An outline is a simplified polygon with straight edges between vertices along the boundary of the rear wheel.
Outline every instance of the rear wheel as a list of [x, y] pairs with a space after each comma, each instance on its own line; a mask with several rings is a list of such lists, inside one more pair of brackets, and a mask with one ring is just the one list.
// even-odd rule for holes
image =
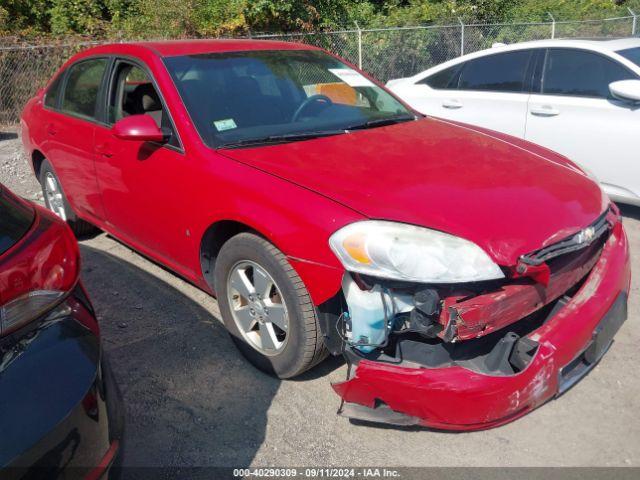
[[250, 233], [241, 233], [224, 244], [216, 260], [215, 269], [215, 286], [224, 322], [234, 342], [246, 358], [258, 368], [281, 378], [290, 378], [298, 375], [321, 361], [327, 354], [319, 327], [314, 306], [304, 284], [286, 258], [275, 246], [258, 236]]
[[72, 230], [76, 236], [84, 236], [95, 232], [98, 229], [89, 223], [78, 218], [71, 208], [62, 189], [60, 182], [51, 165], [46, 159], [41, 165], [39, 182], [40, 182], [46, 207], [69, 224]]

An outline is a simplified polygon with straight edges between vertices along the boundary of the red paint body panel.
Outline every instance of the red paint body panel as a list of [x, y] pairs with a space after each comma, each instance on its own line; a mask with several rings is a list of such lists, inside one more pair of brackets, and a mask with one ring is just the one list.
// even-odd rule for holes
[[377, 399], [384, 401], [391, 409], [422, 419], [424, 426], [455, 430], [473, 430], [493, 427], [510, 421], [539, 406], [557, 394], [559, 371], [585, 349], [592, 337], [593, 331], [612, 305], [621, 291], [629, 292], [630, 274], [628, 243], [620, 223], [605, 246], [598, 262], [577, 294], [557, 315], [528, 336], [540, 344], [535, 357], [524, 371], [508, 376], [493, 376], [481, 374], [458, 366], [443, 368], [406, 368], [363, 359], [356, 367], [353, 379], [332, 386], [345, 401], [373, 407]]
[[29, 292], [37, 290], [48, 290], [64, 292], [70, 291], [78, 281], [80, 269], [80, 254], [76, 239], [69, 227], [50, 211], [38, 205], [34, 205], [35, 213], [34, 220], [28, 232], [9, 249], [0, 256], [0, 307]]
[[555, 242], [591, 224], [607, 208], [608, 200], [597, 184], [569, 164], [547, 159], [513, 144], [472, 129], [433, 119], [419, 121], [296, 143], [223, 152], [235, 159], [273, 173], [351, 207], [370, 218], [391, 220], [426, 226], [468, 239], [485, 249], [499, 265], [515, 265], [519, 256]]
[[[150, 142], [162, 142], [164, 138], [162, 131], [151, 117], [147, 115], [133, 115], [122, 119], [112, 126], [112, 133], [115, 138], [122, 140], [126, 140]], [[106, 150], [99, 151], [99, 153], [110, 155], [111, 151]]]
[[224, 39], [212, 41], [204, 39], [205, 40], [183, 40], [151, 42], [140, 42], [135, 44], [152, 50], [159, 55], [165, 57], [184, 55], [192, 55], [208, 53], [239, 51], [272, 50], [296, 50], [294, 49], [318, 50], [318, 48], [310, 45], [292, 42], [274, 41], [263, 40], [257, 41], [245, 39]]

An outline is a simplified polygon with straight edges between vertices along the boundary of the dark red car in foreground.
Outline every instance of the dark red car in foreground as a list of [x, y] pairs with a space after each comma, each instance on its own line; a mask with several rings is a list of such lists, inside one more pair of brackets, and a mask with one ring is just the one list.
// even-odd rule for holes
[[252, 363], [283, 378], [294, 377], [321, 361], [327, 353], [344, 354], [351, 366], [348, 380], [333, 387], [346, 402], [342, 413], [352, 418], [462, 430], [485, 428], [512, 420], [567, 389], [593, 367], [608, 347], [625, 316], [630, 279], [628, 246], [618, 211], [595, 182], [566, 158], [515, 138], [416, 114], [368, 76], [319, 48], [290, 43], [245, 41], [191, 41], [108, 45], [94, 48], [73, 57], [24, 109], [22, 139], [49, 206], [79, 232], [97, 226], [217, 297], [225, 324], [241, 351]]
[[46, 209], [31, 204], [15, 196], [0, 184], [0, 477], [4, 479], [21, 478], [103, 478], [115, 459], [122, 441], [123, 415], [118, 391], [106, 359], [101, 354], [99, 328], [92, 306], [79, 280], [79, 252], [76, 239], [67, 225]]

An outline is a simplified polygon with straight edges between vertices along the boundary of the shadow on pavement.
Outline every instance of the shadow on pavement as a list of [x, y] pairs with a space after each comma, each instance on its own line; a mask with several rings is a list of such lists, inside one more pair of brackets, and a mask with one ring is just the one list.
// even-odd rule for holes
[[13, 140], [17, 138], [18, 138], [18, 134], [14, 132], [6, 132], [0, 131], [0, 141], [7, 140]]
[[123, 260], [108, 253], [82, 244], [83, 280], [97, 312], [101, 327], [103, 348], [109, 356], [124, 397], [126, 413], [126, 428], [123, 466], [228, 466], [241, 468], [249, 465], [265, 438], [267, 412], [281, 382], [256, 370], [244, 360], [234, 346], [220, 321], [210, 312], [193, 300], [160, 279]]
[[293, 382], [300, 382], [313, 381], [324, 377], [328, 377], [333, 371], [338, 369], [345, 364], [345, 360], [341, 355], [337, 356], [332, 356], [330, 355], [319, 364], [295, 378], [289, 379], [286, 381]]

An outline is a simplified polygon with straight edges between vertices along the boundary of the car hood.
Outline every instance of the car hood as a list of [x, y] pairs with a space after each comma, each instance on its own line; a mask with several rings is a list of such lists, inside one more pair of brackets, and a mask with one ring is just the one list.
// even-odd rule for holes
[[598, 185], [563, 157], [518, 139], [472, 127], [429, 118], [413, 122], [359, 131], [306, 141], [242, 149], [218, 150], [226, 156], [287, 180], [332, 199], [368, 217], [414, 224], [446, 232], [472, 241], [481, 247], [500, 265], [514, 265], [519, 257], [569, 236], [592, 223], [606, 208], [608, 201]]

